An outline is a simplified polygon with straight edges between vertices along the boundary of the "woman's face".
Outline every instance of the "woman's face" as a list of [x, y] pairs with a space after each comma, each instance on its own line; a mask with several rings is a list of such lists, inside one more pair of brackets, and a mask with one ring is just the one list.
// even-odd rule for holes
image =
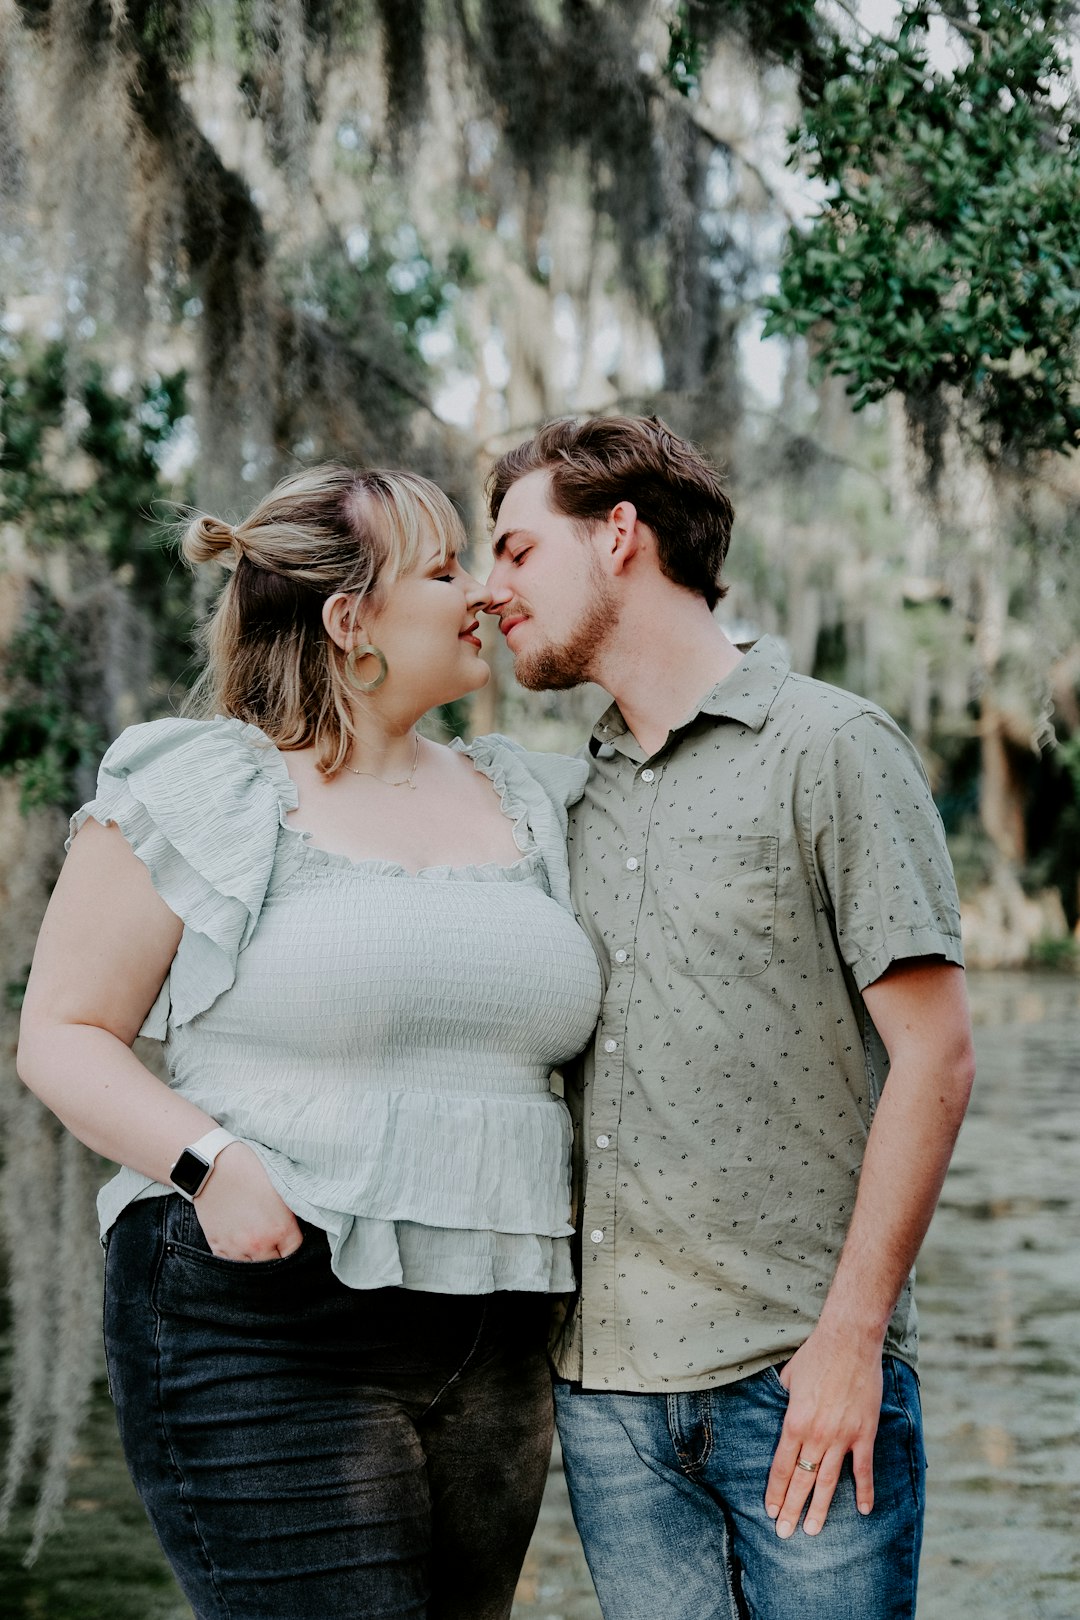
[[387, 661], [388, 677], [379, 694], [412, 699], [420, 711], [444, 704], [486, 685], [491, 671], [482, 658], [477, 618], [490, 599], [488, 590], [464, 570], [455, 555], [446, 560], [435, 538], [418, 565], [378, 591], [374, 600], [361, 606], [360, 619], [365, 637], [381, 649]]

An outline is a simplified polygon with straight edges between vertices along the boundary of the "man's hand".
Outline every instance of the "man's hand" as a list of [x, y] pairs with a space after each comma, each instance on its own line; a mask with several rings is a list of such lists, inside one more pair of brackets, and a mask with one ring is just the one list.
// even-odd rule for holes
[[[789, 1393], [789, 1406], [766, 1486], [766, 1511], [777, 1523], [777, 1534], [784, 1539], [794, 1532], [807, 1499], [812, 1496], [803, 1528], [807, 1534], [818, 1534], [825, 1521], [846, 1455], [852, 1455], [858, 1510], [868, 1514], [874, 1505], [873, 1448], [879, 1422], [882, 1396], [881, 1339], [857, 1347], [839, 1340], [820, 1325], [779, 1373], [781, 1381]], [[814, 1471], [798, 1465], [800, 1461], [818, 1464]]]

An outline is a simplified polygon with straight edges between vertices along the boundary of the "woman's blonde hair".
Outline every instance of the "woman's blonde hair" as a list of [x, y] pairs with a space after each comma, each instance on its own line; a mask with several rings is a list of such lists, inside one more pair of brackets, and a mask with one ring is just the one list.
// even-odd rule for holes
[[398, 577], [419, 564], [434, 541], [446, 563], [467, 543], [463, 525], [448, 497], [428, 479], [404, 471], [358, 471], [326, 463], [284, 478], [240, 524], [232, 525], [209, 515], [195, 515], [182, 536], [181, 551], [192, 566], [215, 560], [233, 570], [202, 632], [207, 664], [188, 705], [189, 712], [228, 715], [256, 725], [281, 749], [292, 750], [314, 745], [319, 769], [329, 778], [341, 771], [351, 746], [350, 710], [357, 699], [344, 674], [345, 656], [325, 630], [322, 618], [324, 601], [339, 591], [374, 600]]

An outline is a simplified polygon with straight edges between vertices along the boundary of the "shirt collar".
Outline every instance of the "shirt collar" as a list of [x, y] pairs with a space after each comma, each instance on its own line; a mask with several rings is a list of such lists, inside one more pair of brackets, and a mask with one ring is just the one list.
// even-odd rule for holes
[[[755, 731], [761, 730], [779, 690], [790, 671], [790, 660], [777, 638], [766, 635], [755, 642], [736, 667], [703, 696], [701, 701], [673, 730], [673, 734], [684, 729], [702, 714], [736, 721]], [[604, 744], [617, 745], [624, 739], [632, 739], [616, 702], [612, 703], [595, 724], [588, 749], [593, 756]]]

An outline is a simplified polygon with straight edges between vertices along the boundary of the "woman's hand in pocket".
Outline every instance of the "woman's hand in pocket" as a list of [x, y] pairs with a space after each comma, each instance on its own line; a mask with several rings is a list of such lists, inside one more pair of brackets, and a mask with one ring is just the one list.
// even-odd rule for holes
[[238, 1261], [259, 1262], [285, 1257], [300, 1247], [304, 1239], [296, 1217], [280, 1197], [255, 1153], [240, 1141], [229, 1144], [218, 1156], [211, 1176], [193, 1205], [211, 1252], [220, 1258]]

